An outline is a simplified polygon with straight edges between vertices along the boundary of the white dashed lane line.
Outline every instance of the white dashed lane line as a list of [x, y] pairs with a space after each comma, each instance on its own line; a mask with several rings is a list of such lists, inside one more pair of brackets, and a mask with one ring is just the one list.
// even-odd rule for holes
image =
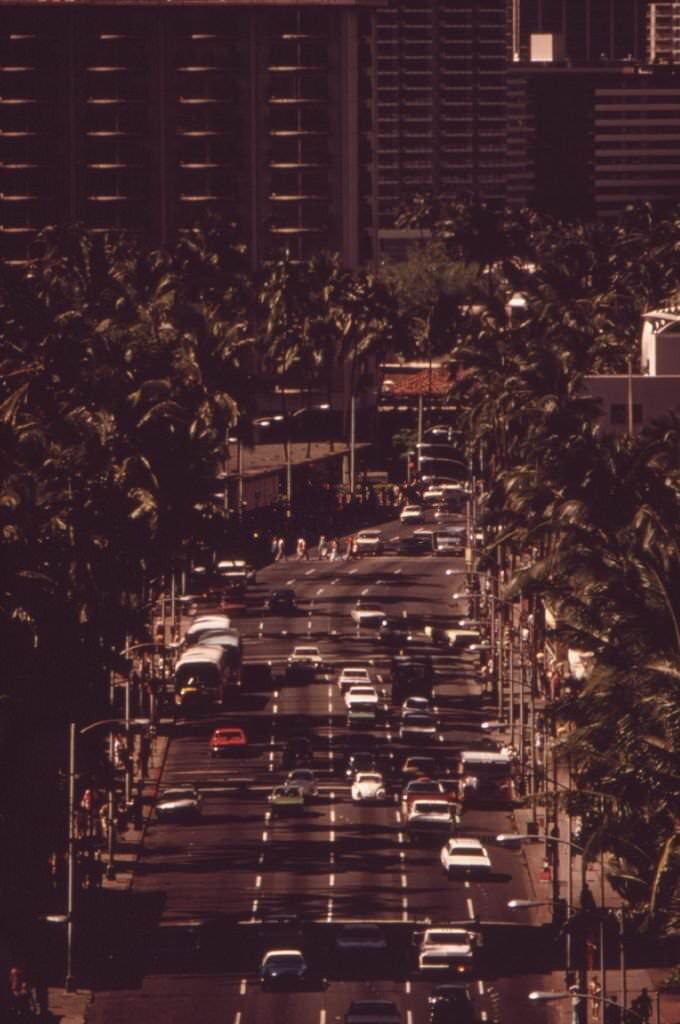
[[260, 888], [262, 883], [262, 875], [257, 875], [255, 881], [255, 888]]
[[361, 596], [364, 596], [368, 594], [370, 589], [370, 587], [365, 587], [361, 592]]
[[401, 884], [402, 888], [407, 888], [407, 878], [405, 874], [401, 874]]
[[349, 574], [352, 575], [356, 574], [358, 571], [358, 569], [356, 567], [349, 570]]
[[234, 1024], [241, 1024], [241, 1015], [242, 1017], [241, 1011], [237, 1011], [235, 1014], [234, 1019]]
[[246, 994], [247, 984], [247, 980], [248, 979], [242, 978], [240, 982], [240, 990], [239, 988], [240, 995], [244, 995]]
[[402, 569], [400, 568], [396, 568], [398, 569], [393, 570], [393, 574], [397, 575], [402, 573]]
[[269, 837], [267, 831], [262, 832], [262, 842], [265, 843], [267, 842]]
[[305, 575], [308, 576], [312, 575], [316, 570], [315, 568], [311, 568], [305, 571]]
[[411, 994], [412, 988], [411, 982], [410, 980], [406, 980], [405, 985], [405, 992], [407, 995]]
[[466, 900], [466, 906], [469, 918], [474, 920], [475, 914], [474, 906], [472, 900], [472, 899], [468, 897]]
[[287, 586], [290, 586], [294, 584], [295, 580], [294, 578], [287, 580], [286, 583]]

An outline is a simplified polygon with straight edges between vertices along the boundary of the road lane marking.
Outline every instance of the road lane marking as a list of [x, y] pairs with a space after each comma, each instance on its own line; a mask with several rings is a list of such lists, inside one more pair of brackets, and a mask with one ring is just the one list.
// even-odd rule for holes
[[335, 813], [335, 809], [331, 807], [330, 814], [330, 822], [335, 823], [336, 818]]
[[316, 570], [315, 568], [311, 568], [305, 571], [305, 576], [309, 576], [313, 574]]
[[279, 696], [279, 691], [277, 690], [275, 690], [273, 694], [274, 699], [277, 700], [278, 700]]
[[326, 1009], [321, 1007], [320, 1011], [319, 1024], [326, 1024]]
[[471, 888], [471, 884], [469, 880], [466, 879], [464, 882], [464, 886], [466, 889], [470, 889]]
[[402, 888], [407, 888], [407, 878], [405, 874], [401, 874], [401, 884]]
[[267, 842], [269, 837], [268, 836], [268, 832], [266, 831], [265, 830], [262, 834], [262, 842]]
[[383, 682], [383, 678], [384, 678], [382, 674], [378, 673], [376, 676], [378, 682], [381, 683]]
[[256, 877], [255, 884], [255, 888], [260, 888], [262, 883], [262, 877], [263, 876], [259, 875]]
[[320, 595], [323, 594], [325, 592], [325, 588], [321, 587], [320, 589], [319, 587], [316, 593], [318, 594], [316, 595]]
[[411, 994], [412, 988], [410, 980], [406, 980], [405, 985], [405, 992], [407, 995]]
[[265, 813], [264, 818], [265, 822], [269, 822], [271, 818], [271, 811], [267, 810]]
[[405, 857], [406, 855], [404, 850], [400, 850], [399, 853], [400, 860], [405, 860]]
[[295, 582], [295, 578], [292, 578], [286, 581], [286, 585], [289, 586], [293, 585]]
[[402, 921], [408, 921], [408, 898], [404, 897], [402, 900]]
[[366, 587], [360, 592], [362, 597], [368, 594], [370, 589], [370, 587]]
[[396, 810], [395, 813], [395, 818], [398, 823], [402, 822], [402, 818], [400, 810]]
[[331, 888], [335, 886], [335, 874], [330, 874], [329, 877], [329, 887], [332, 887]]
[[329, 840], [331, 843], [335, 842], [336, 835], [335, 830], [331, 830], [329, 834]]
[[337, 577], [330, 581], [332, 586], [338, 583], [339, 581], [339, 577], [338, 579]]
[[264, 852], [261, 852], [259, 856], [258, 861], [259, 864], [263, 864], [265, 859]]
[[475, 915], [474, 906], [471, 898], [468, 897], [466, 900], [466, 905], [468, 913], [469, 919], [474, 919]]
[[331, 713], [333, 712], [333, 705], [332, 701], [329, 700], [328, 705], [328, 712]]
[[273, 706], [273, 714], [277, 714], [278, 712], [278, 705], [276, 702]]
[[252, 913], [255, 914], [258, 908], [259, 904], [259, 903], [258, 899], [254, 899], [252, 905]]
[[242, 977], [240, 984], [240, 995], [245, 995], [247, 986], [247, 979], [243, 978]]
[[356, 574], [358, 571], [359, 570], [355, 567], [349, 570], [349, 574], [352, 575]]
[[333, 693], [333, 686], [331, 685], [329, 685], [328, 690], [328, 697], [331, 698]]
[[411, 1009], [407, 1009], [406, 1014], [406, 1024], [413, 1024], [413, 1013]]
[[485, 993], [485, 988], [483, 980], [479, 979], [477, 982], [478, 991], [480, 995], [484, 995]]
[[234, 1018], [234, 1024], [241, 1024], [241, 1015], [242, 1017], [241, 1011], [237, 1011]]
[[396, 575], [401, 574], [403, 570], [401, 569], [403, 568], [398, 568], [392, 571]]

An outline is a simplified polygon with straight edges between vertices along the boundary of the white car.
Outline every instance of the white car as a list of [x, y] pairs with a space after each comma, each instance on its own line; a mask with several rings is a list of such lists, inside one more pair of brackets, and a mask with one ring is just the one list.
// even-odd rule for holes
[[454, 971], [461, 974], [466, 974], [472, 971], [478, 945], [478, 937], [475, 932], [459, 927], [441, 927], [427, 929], [421, 939], [418, 957], [418, 966], [420, 970], [430, 973], [442, 973], [446, 971]]
[[371, 678], [369, 670], [363, 666], [345, 666], [341, 671], [338, 677], [338, 686], [343, 693], [353, 685], [362, 684], [371, 684]]
[[422, 494], [422, 499], [425, 504], [436, 504], [441, 502], [444, 496], [444, 491], [439, 487], [431, 486]]
[[444, 630], [444, 636], [449, 646], [462, 648], [469, 647], [474, 644], [478, 644], [482, 641], [479, 631], [473, 629], [459, 628]]
[[367, 684], [358, 684], [350, 687], [347, 691], [344, 698], [345, 705], [347, 709], [361, 705], [367, 705], [373, 708], [377, 707], [379, 701], [379, 697], [377, 691], [374, 686]]
[[192, 818], [200, 817], [202, 797], [194, 786], [179, 786], [165, 790], [157, 800], [156, 809], [156, 816], [159, 821]]
[[357, 553], [362, 554], [381, 554], [384, 549], [384, 540], [382, 531], [374, 529], [369, 530], [367, 529], [357, 533], [355, 537], [355, 542]]
[[405, 830], [410, 841], [435, 836], [450, 835], [455, 829], [457, 822], [455, 807], [444, 798], [424, 798], [414, 800], [410, 807], [406, 821]]
[[322, 658], [318, 647], [309, 645], [299, 645], [294, 647], [292, 654], [288, 658], [288, 665], [305, 665], [318, 667], [322, 667]]
[[315, 796], [318, 794], [318, 785], [316, 776], [313, 770], [304, 768], [290, 770], [284, 782], [284, 787], [296, 787], [303, 791], [304, 797]]
[[364, 602], [359, 601], [355, 607], [351, 609], [351, 616], [354, 622], [361, 625], [378, 627], [386, 616], [384, 609], [380, 605], [369, 602]]
[[403, 523], [424, 522], [424, 509], [419, 505], [405, 505], [400, 514], [400, 521]]
[[405, 740], [434, 740], [437, 734], [437, 726], [435, 718], [430, 711], [420, 710], [416, 710], [403, 713], [399, 733], [400, 739]]
[[229, 630], [231, 627], [231, 621], [229, 617], [219, 614], [197, 616], [188, 628], [184, 638], [185, 645], [189, 646], [197, 642], [201, 636], [210, 631], [218, 631]]
[[491, 871], [491, 861], [487, 851], [479, 839], [475, 838], [452, 838], [441, 848], [440, 860], [444, 870], [450, 879], [456, 875], [487, 874]]
[[402, 719], [406, 713], [412, 711], [423, 711], [432, 712], [433, 708], [431, 702], [427, 697], [416, 695], [411, 695], [405, 699], [401, 706]]
[[387, 792], [383, 775], [377, 772], [358, 772], [355, 777], [351, 789], [351, 799], [355, 802], [382, 801], [386, 799]]

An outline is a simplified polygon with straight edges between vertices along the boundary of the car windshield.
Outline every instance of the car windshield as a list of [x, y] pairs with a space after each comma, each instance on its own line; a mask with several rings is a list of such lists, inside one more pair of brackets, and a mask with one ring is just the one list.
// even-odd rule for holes
[[298, 769], [290, 772], [290, 780], [300, 780], [302, 781], [314, 779], [314, 774], [312, 770], [306, 769]]
[[295, 647], [293, 654], [301, 656], [318, 656], [319, 652], [317, 647]]
[[414, 712], [416, 711], [407, 713], [404, 717], [404, 724], [423, 725], [433, 725], [434, 720], [432, 716], [425, 712]]
[[302, 965], [303, 959], [300, 954], [289, 953], [291, 954], [277, 954], [268, 956], [266, 961], [269, 966], [281, 966], [296, 967]]
[[358, 539], [369, 540], [377, 540], [381, 538], [381, 533], [378, 531], [364, 531], [358, 535]]
[[459, 847], [454, 848], [451, 852], [453, 856], [478, 857], [484, 858], [485, 854], [482, 849], [475, 847]]
[[441, 792], [440, 784], [435, 781], [423, 781], [409, 784], [407, 790], [408, 794], [431, 794]]
[[428, 933], [427, 938], [428, 943], [436, 945], [463, 944], [468, 944], [469, 940], [468, 934], [462, 930], [447, 930], [445, 931], [433, 931]]
[[421, 813], [430, 814], [437, 813], [449, 816], [450, 812], [450, 809], [447, 803], [443, 801], [432, 801], [428, 802], [424, 801], [416, 801], [413, 808], [413, 813]]
[[366, 686], [356, 685], [351, 688], [350, 693], [353, 695], [371, 695], [375, 694], [375, 689], [371, 686]]
[[357, 782], [373, 784], [373, 783], [378, 784], [382, 782], [382, 775], [375, 773], [361, 773], [357, 778]]
[[226, 728], [215, 730], [215, 738], [236, 738], [242, 736], [242, 730], [234, 728], [232, 729]]

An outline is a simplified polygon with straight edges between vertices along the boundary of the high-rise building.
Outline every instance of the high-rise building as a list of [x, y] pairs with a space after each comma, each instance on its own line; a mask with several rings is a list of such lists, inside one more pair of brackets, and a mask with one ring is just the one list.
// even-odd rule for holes
[[514, 0], [519, 9], [515, 24], [514, 50], [523, 60], [531, 57], [531, 34], [549, 34], [555, 36], [557, 53], [571, 61], [623, 60], [630, 57], [640, 60], [645, 59], [645, 14], [648, 0]]
[[0, 1], [0, 256], [16, 262], [25, 259], [36, 230], [61, 221], [78, 221], [98, 230], [126, 228], [153, 244], [163, 243], [210, 211], [235, 221], [255, 263], [272, 250], [286, 247], [296, 259], [322, 249], [339, 250], [346, 265], [353, 266], [367, 255], [371, 210], [370, 79], [362, 69], [371, 65], [362, 49], [370, 45], [373, 0], [315, 0], [292, 4], [246, 0], [180, 5], [143, 2], [54, 5]]
[[647, 23], [647, 50], [648, 58], [651, 63], [680, 63], [680, 2], [676, 0], [650, 0], [649, 5]]
[[376, 14], [375, 71], [377, 218], [382, 250], [403, 233], [392, 231], [394, 212], [416, 194], [449, 197], [467, 195], [500, 206], [505, 200], [506, 73], [510, 51], [512, 0], [389, 0], [388, 6]]

